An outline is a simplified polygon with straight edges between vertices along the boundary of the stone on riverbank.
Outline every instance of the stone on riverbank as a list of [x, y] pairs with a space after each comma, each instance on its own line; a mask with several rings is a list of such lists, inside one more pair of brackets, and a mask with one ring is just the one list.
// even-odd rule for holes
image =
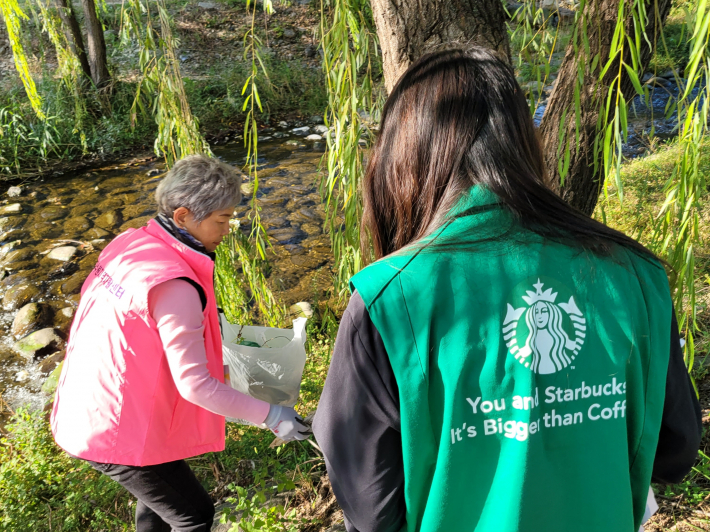
[[46, 325], [49, 316], [48, 307], [42, 304], [36, 303], [29, 303], [21, 308], [16, 315], [12, 323], [11, 332], [17, 339], [25, 336], [32, 331]]
[[90, 239], [100, 239], [106, 237], [111, 233], [103, 229], [96, 227], [90, 229], [86, 232], [85, 236]]
[[74, 274], [61, 285], [61, 293], [64, 295], [71, 295], [79, 293], [84, 282], [90, 273], [86, 271], [79, 271]]
[[68, 332], [72, 322], [75, 310], [73, 307], [65, 307], [57, 312], [54, 317], [54, 327], [60, 331], [65, 333]]
[[62, 339], [56, 334], [53, 328], [49, 327], [32, 333], [14, 344], [13, 348], [16, 353], [29, 361], [36, 357], [41, 356], [61, 347], [63, 343]]
[[38, 366], [41, 373], [47, 374], [53, 371], [64, 359], [66, 354], [66, 350], [61, 350], [48, 356], [41, 361]]
[[76, 238], [82, 235], [92, 226], [91, 222], [84, 216], [76, 216], [66, 220], [63, 226], [66, 239], [67, 238]]
[[305, 140], [312, 141], [318, 141], [322, 140], [322, 137], [320, 135], [316, 134], [311, 134], [306, 137]]
[[111, 211], [106, 212], [100, 216], [95, 220], [95, 225], [106, 230], [113, 230], [120, 222], [119, 214], [115, 211], [111, 210]]
[[[19, 249], [14, 249], [6, 254], [2, 262], [2, 266], [5, 267], [15, 263], [31, 260], [36, 256], [36, 252], [29, 248], [21, 248]], [[2, 253], [0, 250], [0, 256]], [[5, 247], [3, 245], [3, 250]]]
[[42, 392], [48, 395], [53, 395], [57, 389], [59, 377], [60, 377], [63, 365], [63, 360], [52, 372], [46, 380], [41, 389]]
[[311, 129], [307, 126], [302, 126], [304, 127], [300, 127], [292, 129], [291, 131], [294, 135], [301, 136], [305, 136], [309, 134], [310, 130]]
[[7, 195], [12, 198], [17, 197], [21, 195], [23, 190], [22, 187], [18, 186], [11, 186], [7, 191]]
[[11, 311], [19, 308], [30, 302], [30, 300], [40, 295], [40, 292], [38, 287], [32, 284], [26, 284], [22, 283], [11, 287], [6, 292], [3, 298], [3, 306], [4, 310]]
[[52, 249], [47, 256], [50, 259], [57, 260], [65, 262], [69, 260], [76, 254], [77, 248], [72, 246], [63, 246]]
[[13, 204], [12, 204], [0, 207], [0, 215], [16, 214], [22, 212], [22, 208], [21, 204], [17, 203]]
[[23, 242], [20, 240], [14, 240], [16, 241], [9, 242], [5, 244], [0, 247], [0, 260], [4, 259], [9, 253], [19, 246]]

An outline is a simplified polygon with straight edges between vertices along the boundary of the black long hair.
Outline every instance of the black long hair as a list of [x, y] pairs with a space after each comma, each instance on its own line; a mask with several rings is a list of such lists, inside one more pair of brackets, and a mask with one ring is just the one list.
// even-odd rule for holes
[[459, 198], [475, 184], [482, 184], [497, 195], [501, 204], [512, 212], [524, 227], [544, 237], [603, 255], [610, 255], [616, 246], [622, 246], [649, 258], [655, 258], [651, 252], [633, 239], [592, 219], [565, 202], [549, 188], [540, 143], [523, 92], [517, 82], [512, 69], [488, 50], [478, 47], [440, 51], [423, 56], [403, 74], [385, 103], [378, 137], [371, 153], [364, 182], [363, 249], [368, 249], [371, 244], [378, 259], [417, 241], [431, 233], [446, 222], [446, 216]]

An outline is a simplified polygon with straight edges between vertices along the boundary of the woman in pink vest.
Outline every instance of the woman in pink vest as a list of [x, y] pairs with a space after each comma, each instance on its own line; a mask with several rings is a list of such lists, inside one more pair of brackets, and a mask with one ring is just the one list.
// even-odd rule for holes
[[271, 405], [245, 395], [224, 384], [221, 338], [213, 283], [214, 251], [228, 231], [230, 218], [240, 198], [240, 177], [231, 166], [198, 154], [178, 161], [156, 190], [159, 216], [140, 229], [130, 229], [115, 238], [102, 252], [92, 273], [83, 285], [81, 299], [70, 333], [67, 353], [54, 404], [51, 422], [55, 441], [72, 456], [88, 461], [94, 468], [117, 481], [136, 497], [136, 532], [170, 531], [181, 532], [209, 532], [214, 518], [214, 504], [183, 459], [225, 449], [225, 415], [268, 427], [283, 440], [304, 439], [306, 429], [293, 408]]

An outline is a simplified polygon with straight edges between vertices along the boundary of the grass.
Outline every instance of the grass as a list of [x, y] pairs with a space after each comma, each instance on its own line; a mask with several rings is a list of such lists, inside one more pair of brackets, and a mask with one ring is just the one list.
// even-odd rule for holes
[[[624, 198], [621, 202], [618, 191], [612, 186], [607, 187], [607, 194], [601, 198], [595, 214], [597, 218], [648, 245], [655, 218], [665, 199], [664, 187], [673, 170], [680, 155], [678, 144], [672, 143], [662, 147], [655, 153], [625, 164], [622, 173], [624, 188]], [[680, 484], [669, 486], [655, 486], [661, 509], [646, 529], [650, 531], [665, 530], [673, 524], [675, 530], [707, 530], [710, 523], [710, 447], [710, 432], [706, 425], [705, 434], [695, 466], [691, 472]], [[701, 404], [706, 409], [710, 404], [710, 370], [704, 363], [710, 354], [710, 224], [704, 223], [701, 227], [700, 245], [695, 249], [698, 302], [698, 319], [700, 330], [696, 337], [696, 364], [691, 373], [700, 392]], [[706, 142], [701, 148], [702, 154], [700, 170], [706, 176], [710, 175], [710, 143]], [[710, 207], [705, 196], [702, 200], [701, 218], [707, 221], [710, 217]]]

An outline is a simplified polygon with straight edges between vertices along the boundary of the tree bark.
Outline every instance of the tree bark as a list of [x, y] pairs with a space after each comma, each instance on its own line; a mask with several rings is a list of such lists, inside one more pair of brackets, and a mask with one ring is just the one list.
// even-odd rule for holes
[[383, 66], [386, 90], [388, 94], [409, 65], [426, 53], [445, 43], [478, 44], [495, 50], [509, 62], [510, 58], [509, 40], [506, 25], [507, 18], [501, 0], [371, 0], [372, 8], [383, 56]]
[[104, 38], [102, 25], [97, 16], [95, 2], [94, 0], [82, 0], [82, 4], [84, 11], [87, 34], [88, 55], [92, 79], [97, 88], [102, 89], [106, 87], [110, 84], [111, 78], [108, 68], [106, 46]]
[[67, 40], [72, 51], [78, 59], [82, 70], [87, 79], [91, 79], [91, 69], [88, 61], [80, 27], [74, 13], [72, 5], [70, 0], [56, 0], [58, 10], [64, 29]]
[[[597, 137], [597, 124], [607, 98], [611, 83], [618, 73], [619, 65], [610, 68], [602, 82], [598, 84], [600, 71], [607, 62], [618, 14], [619, 1], [627, 1], [627, 11], [631, 5], [630, 0], [592, 0], [586, 9], [589, 56], [585, 52], [580, 38], [576, 52], [574, 42], [570, 42], [540, 126], [540, 133], [544, 148], [546, 165], [550, 182], [566, 201], [586, 214], [591, 215], [596, 207], [604, 180], [604, 168], [601, 152], [595, 154], [595, 141]], [[654, 45], [671, 8], [671, 0], [646, 0], [647, 23], [645, 29], [649, 39]], [[584, 80], [580, 94], [581, 120], [578, 143], [575, 137], [576, 133], [575, 104], [574, 89], [580, 61], [584, 64]], [[564, 159], [565, 149], [559, 147], [560, 127], [564, 128], [564, 138], [569, 139], [570, 161], [568, 172], [563, 186], [560, 185], [559, 161]], [[643, 73], [650, 60], [653, 50], [644, 39], [640, 55], [640, 72]], [[634, 96], [634, 88], [625, 70], [622, 75], [621, 90], [627, 102]], [[598, 53], [600, 58], [594, 72], [590, 69], [593, 59]], [[627, 18], [627, 32], [633, 35], [631, 16]], [[577, 34], [581, 35], [583, 22], [581, 16], [577, 25]], [[566, 109], [566, 119], [563, 125], [562, 119]], [[632, 64], [627, 55], [626, 64]]]

